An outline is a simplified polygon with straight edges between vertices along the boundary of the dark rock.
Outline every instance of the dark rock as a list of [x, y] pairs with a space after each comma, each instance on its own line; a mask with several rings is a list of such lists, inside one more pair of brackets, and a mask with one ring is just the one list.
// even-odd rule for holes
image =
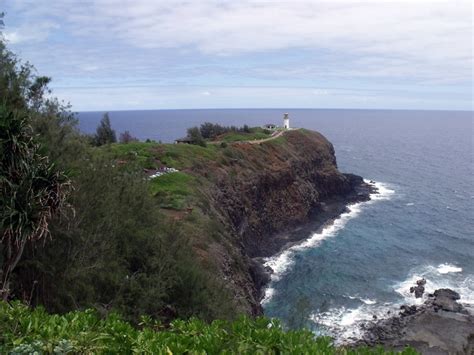
[[[461, 298], [458, 293], [449, 289], [438, 289], [422, 306], [404, 305], [400, 307], [401, 311], [398, 316], [367, 323], [363, 328], [365, 333], [362, 339], [355, 345], [381, 345], [394, 350], [401, 350], [408, 345], [413, 347], [423, 354], [472, 354], [471, 350], [474, 344], [474, 318], [462, 305], [456, 302]], [[424, 286], [426, 280], [420, 280], [415, 287]]]
[[443, 309], [441, 310], [452, 312], [461, 312], [463, 309], [462, 305], [461, 305], [454, 300], [445, 296], [437, 296], [432, 302], [432, 303], [436, 310]]
[[250, 269], [249, 267], [250, 275], [257, 289], [263, 289], [261, 288], [269, 282], [270, 282], [270, 275], [264, 266], [259, 262], [253, 259], [250, 263]]
[[433, 296], [437, 298], [438, 297], [444, 297], [448, 298], [452, 300], [459, 300], [460, 298], [460, 294], [450, 289], [439, 289], [434, 292]]
[[426, 284], [426, 280], [424, 278], [416, 281], [416, 286], [410, 287], [410, 293], [414, 293], [416, 298], [420, 298], [423, 296], [425, 289], [424, 285]]
[[406, 305], [403, 305], [399, 308], [403, 311], [399, 314], [402, 316], [406, 316], [411, 315], [416, 313], [417, 309], [418, 308], [414, 305], [410, 306]]
[[422, 278], [422, 279], [416, 281], [416, 284], [419, 286], [424, 286], [426, 283], [426, 279]]

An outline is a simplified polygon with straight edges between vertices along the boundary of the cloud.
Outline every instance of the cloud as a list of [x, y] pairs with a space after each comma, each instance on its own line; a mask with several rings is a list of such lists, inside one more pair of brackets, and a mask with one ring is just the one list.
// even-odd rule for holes
[[325, 89], [313, 89], [312, 92], [315, 95], [320, 96], [324, 96], [329, 94], [329, 91]]
[[[280, 2], [244, 1], [175, 1], [124, 0], [118, 6], [115, 0], [94, 0], [80, 5], [70, 1], [70, 8], [62, 1], [53, 1], [43, 5], [40, 1], [31, 3], [26, 13], [31, 14], [36, 7], [41, 15], [51, 8], [51, 14], [64, 16], [69, 28], [76, 36], [97, 37], [121, 42], [133, 47], [146, 50], [170, 48], [197, 52], [206, 56], [237, 56], [285, 51], [289, 54], [303, 50], [315, 52], [314, 62], [318, 63], [318, 52], [332, 53], [352, 59], [357, 56], [358, 71], [363, 75], [363, 63], [370, 75], [392, 75], [396, 72], [400, 76], [414, 75], [422, 67], [421, 76], [426, 72], [434, 73], [442, 69], [442, 75], [451, 76], [456, 79], [465, 74], [472, 64], [472, 28], [471, 5], [470, 1], [376, 1], [366, 2], [344, 1], [302, 1]], [[11, 38], [30, 38], [15, 32]], [[30, 36], [38, 30], [29, 31]]]
[[44, 21], [46, 22], [39, 23], [32, 26], [26, 25], [22, 25], [19, 27], [8, 28], [5, 32], [5, 38], [9, 44], [18, 44], [28, 42], [41, 42], [47, 39], [52, 31], [60, 28], [60, 25], [56, 23], [48, 21]]
[[[79, 3], [74, 0], [7, 0], [6, 35], [12, 45], [21, 50], [22, 56], [34, 63], [42, 73], [53, 76], [55, 85], [64, 93], [67, 88], [122, 87], [130, 94], [132, 88], [146, 88], [160, 91], [160, 87], [173, 86], [190, 89], [196, 97], [212, 96], [212, 100], [219, 100], [218, 88], [241, 86], [240, 96], [250, 87], [292, 88], [297, 94], [304, 86], [312, 98], [346, 95], [361, 101], [344, 91], [335, 91], [330, 87], [393, 87], [393, 91], [416, 86], [428, 93], [430, 85], [435, 85], [463, 92], [472, 84], [472, 7], [471, 1], [337, 1], [286, 1], [282, 2], [213, 0], [194, 1], [106, 0], [87, 0]], [[190, 97], [181, 96], [183, 100], [195, 100]]]
[[92, 72], [96, 71], [100, 69], [100, 67], [96, 65], [90, 65], [86, 64], [84, 65], [82, 64], [78, 66], [80, 69], [86, 72]]

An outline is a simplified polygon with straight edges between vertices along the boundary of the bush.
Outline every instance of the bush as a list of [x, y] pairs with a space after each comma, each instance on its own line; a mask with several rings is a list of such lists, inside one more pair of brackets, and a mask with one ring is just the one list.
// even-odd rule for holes
[[[90, 158], [81, 168], [81, 174], [74, 179], [75, 190], [70, 201], [75, 207], [75, 216], [68, 219], [56, 219], [51, 225], [53, 239], [45, 244], [25, 252], [25, 259], [18, 267], [16, 291], [20, 294], [32, 295], [31, 303], [45, 305], [49, 311], [61, 312], [92, 306], [105, 312], [120, 310], [128, 319], [137, 321], [139, 314], [147, 314], [156, 318], [167, 320], [171, 317], [198, 315], [206, 319], [221, 316], [219, 304], [227, 299], [223, 294], [213, 294], [214, 289], [222, 289], [213, 284], [212, 277], [199, 267], [185, 235], [179, 230], [169, 225], [159, 211], [159, 202], [149, 194], [149, 186], [140, 173], [134, 173], [129, 169], [116, 168], [106, 160]], [[183, 185], [180, 180], [178, 185], [170, 183], [163, 188], [178, 189]], [[157, 178], [181, 177], [181, 173], [174, 173]]]
[[[153, 321], [148, 317], [142, 317], [139, 330], [123, 320], [118, 314], [112, 314], [102, 319], [92, 310], [68, 313], [64, 315], [48, 315], [43, 308], [31, 309], [16, 301], [11, 305], [1, 302], [0, 307], [0, 353], [27, 354], [35, 352], [49, 354], [84, 353], [105, 354], [243, 354], [362, 354], [394, 354], [379, 348], [364, 348], [346, 349], [334, 347], [328, 337], [315, 338], [314, 334], [307, 330], [285, 331], [278, 321], [265, 318], [250, 319], [243, 317], [233, 322], [215, 321], [209, 324], [194, 318], [187, 321], [177, 320], [171, 323], [169, 328], [165, 328], [158, 322]], [[413, 349], [408, 348], [400, 353], [406, 355], [417, 354]]]
[[131, 142], [135, 142], [139, 140], [136, 137], [132, 136], [130, 132], [127, 130], [123, 132], [122, 132], [119, 137], [119, 142], [125, 144], [127, 144]]

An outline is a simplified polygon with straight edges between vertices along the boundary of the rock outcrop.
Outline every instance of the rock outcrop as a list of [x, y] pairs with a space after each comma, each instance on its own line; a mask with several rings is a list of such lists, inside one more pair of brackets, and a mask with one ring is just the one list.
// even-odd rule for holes
[[459, 294], [449, 289], [440, 289], [429, 295], [424, 304], [420, 306], [411, 306], [403, 305], [398, 316], [373, 322], [365, 325], [365, 334], [362, 340], [357, 343], [371, 346], [380, 345], [397, 350], [401, 350], [406, 346], [412, 346], [423, 354], [474, 354], [474, 316], [458, 302], [460, 298]]

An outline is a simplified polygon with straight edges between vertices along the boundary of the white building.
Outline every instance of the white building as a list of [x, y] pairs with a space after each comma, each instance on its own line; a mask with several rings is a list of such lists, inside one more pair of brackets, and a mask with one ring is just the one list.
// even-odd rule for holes
[[283, 123], [283, 127], [284, 129], [288, 129], [290, 128], [289, 119], [289, 114], [287, 113], [284, 114]]

